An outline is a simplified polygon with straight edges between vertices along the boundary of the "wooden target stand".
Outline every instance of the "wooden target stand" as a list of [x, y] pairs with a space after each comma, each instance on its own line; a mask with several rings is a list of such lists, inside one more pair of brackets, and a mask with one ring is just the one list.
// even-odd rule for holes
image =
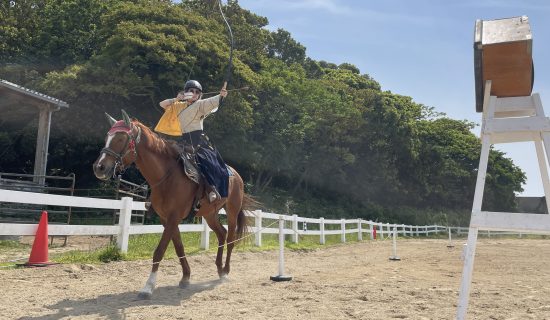
[[[491, 90], [491, 80], [485, 83], [485, 92], [481, 133], [482, 146], [478, 173], [469, 230], [458, 304], [457, 319], [465, 319], [467, 311], [475, 254], [478, 232], [480, 230], [494, 230], [550, 234], [550, 215], [545, 214], [495, 212], [481, 211], [490, 148], [492, 144], [530, 141], [534, 141], [546, 199], [550, 199], [550, 182], [547, 167], [547, 159], [550, 159], [550, 119], [545, 116], [542, 104], [538, 94], [521, 97], [498, 98], [489, 94]], [[550, 213], [549, 201], [546, 207]]]
[[[466, 319], [478, 234], [479, 230], [507, 231], [550, 234], [550, 214], [495, 212], [481, 211], [490, 149], [492, 144], [534, 141], [545, 197], [550, 200], [550, 183], [547, 166], [550, 159], [550, 119], [546, 118], [539, 94], [531, 94], [534, 76], [531, 54], [532, 39], [528, 18], [524, 16], [510, 18], [484, 21], [477, 19], [475, 29], [474, 54], [476, 89], [476, 111], [482, 112], [481, 141], [481, 152], [466, 249], [457, 310], [457, 319], [461, 320]], [[550, 201], [547, 201], [547, 208], [550, 213]]]

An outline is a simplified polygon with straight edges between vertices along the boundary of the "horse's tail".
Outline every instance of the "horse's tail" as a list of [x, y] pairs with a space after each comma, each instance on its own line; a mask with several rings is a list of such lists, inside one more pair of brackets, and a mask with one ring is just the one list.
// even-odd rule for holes
[[240, 239], [237, 241], [239, 242], [244, 239], [243, 238], [244, 234], [248, 232], [248, 225], [249, 227], [248, 221], [243, 210], [241, 209], [238, 214], [237, 218], [237, 222], [236, 239]]
[[245, 193], [243, 199], [242, 205], [237, 217], [237, 224], [236, 239], [243, 239], [244, 234], [248, 232], [248, 228], [250, 224], [250, 219], [247, 219], [246, 214], [245, 216], [244, 210], [249, 211], [257, 209], [261, 207], [261, 203], [252, 197], [252, 196]]

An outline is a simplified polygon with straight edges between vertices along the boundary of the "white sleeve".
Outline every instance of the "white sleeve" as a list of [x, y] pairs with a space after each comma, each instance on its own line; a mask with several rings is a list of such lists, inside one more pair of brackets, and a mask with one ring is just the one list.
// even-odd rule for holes
[[205, 99], [200, 100], [195, 103], [199, 103], [198, 108], [200, 114], [201, 112], [201, 115], [206, 115], [217, 111], [219, 105], [220, 99], [220, 95], [218, 95]]

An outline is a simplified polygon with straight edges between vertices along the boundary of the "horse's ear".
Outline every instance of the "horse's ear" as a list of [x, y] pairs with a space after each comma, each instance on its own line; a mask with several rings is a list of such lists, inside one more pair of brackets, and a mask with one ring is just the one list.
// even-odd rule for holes
[[123, 115], [123, 119], [124, 121], [127, 126], [131, 126], [131, 122], [129, 117], [127, 113], [126, 114], [125, 110], [121, 109], [122, 115]]
[[107, 113], [105, 111], [105, 115], [107, 119], [110, 124], [111, 127], [118, 121], [116, 120]]

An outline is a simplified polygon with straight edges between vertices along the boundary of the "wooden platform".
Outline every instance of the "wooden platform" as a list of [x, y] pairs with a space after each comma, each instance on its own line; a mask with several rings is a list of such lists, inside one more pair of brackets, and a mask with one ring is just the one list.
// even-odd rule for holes
[[534, 73], [532, 57], [532, 36], [527, 16], [493, 20], [477, 20], [475, 27], [474, 58], [476, 91], [476, 112], [483, 112], [483, 94], [485, 81], [492, 80], [491, 96], [508, 97], [527, 96], [531, 95], [534, 79]]

